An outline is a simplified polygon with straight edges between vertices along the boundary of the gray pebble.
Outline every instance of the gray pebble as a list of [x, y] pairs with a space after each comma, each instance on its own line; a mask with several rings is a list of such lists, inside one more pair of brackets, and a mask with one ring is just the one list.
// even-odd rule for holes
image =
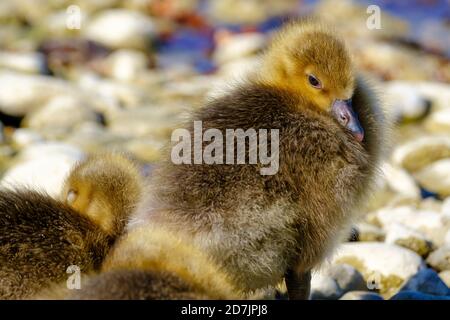
[[339, 299], [342, 300], [384, 300], [383, 297], [378, 294], [373, 292], [361, 291], [351, 291], [349, 292], [348, 292]]
[[428, 257], [426, 261], [427, 263], [435, 269], [439, 271], [448, 270], [450, 270], [450, 246], [443, 246], [436, 250], [431, 253]]
[[450, 290], [435, 271], [429, 268], [421, 270], [415, 275], [409, 279], [406, 283], [399, 291], [417, 291], [422, 293], [434, 295], [439, 296], [450, 296]]

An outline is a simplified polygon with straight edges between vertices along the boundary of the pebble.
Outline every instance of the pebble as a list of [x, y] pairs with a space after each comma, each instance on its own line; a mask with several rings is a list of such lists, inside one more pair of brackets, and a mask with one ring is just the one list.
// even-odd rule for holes
[[391, 300], [450, 300], [450, 296], [438, 296], [427, 294], [422, 293], [414, 291], [402, 291], [391, 297], [390, 301]]
[[403, 195], [408, 198], [412, 199], [416, 199], [420, 198], [420, 189], [417, 184], [414, 180], [412, 176], [405, 170], [399, 167], [390, 164], [386, 162], [382, 167], [383, 174], [385, 178], [390, 190], [395, 192], [395, 193]]
[[90, 122], [81, 124], [74, 129], [69, 135], [67, 135], [63, 141], [68, 144], [75, 146], [86, 152], [98, 152], [98, 151], [109, 147], [123, 144], [128, 142], [128, 139], [113, 134], [107, 130], [102, 126], [97, 123]]
[[9, 115], [16, 116], [23, 116], [29, 112], [39, 107], [51, 98], [59, 95], [76, 94], [76, 90], [70, 83], [63, 80], [48, 76], [27, 74], [0, 70], [0, 111]]
[[386, 103], [393, 118], [398, 122], [409, 122], [423, 118], [430, 110], [431, 106], [431, 102], [418, 92], [416, 86], [410, 83], [402, 81], [389, 81], [384, 86]]
[[447, 83], [432, 81], [422, 81], [416, 83], [417, 89], [421, 94], [432, 102], [433, 106], [433, 110], [437, 110], [448, 109], [449, 105], [450, 97], [450, 88]]
[[240, 79], [244, 79], [255, 70], [256, 70], [260, 67], [261, 61], [259, 57], [249, 56], [250, 57], [245, 57], [234, 60], [220, 65], [218, 72], [223, 77], [224, 87], [228, 86], [233, 82], [239, 81]]
[[110, 50], [96, 42], [80, 38], [75, 39], [73, 38], [58, 37], [56, 38], [43, 40], [39, 47], [39, 51], [45, 56], [49, 69], [56, 75], [62, 74], [60, 75], [68, 74], [67, 70], [79, 70], [80, 68], [95, 69], [95, 68], [99, 69], [98, 65], [101, 65], [100, 61], [108, 55]]
[[311, 281], [311, 291], [310, 300], [335, 300], [342, 296], [344, 292], [342, 290], [336, 280], [325, 274], [319, 273], [315, 273], [317, 274], [313, 274]]
[[450, 136], [425, 136], [406, 143], [396, 148], [393, 153], [392, 160], [393, 162], [411, 172], [417, 171], [438, 160], [450, 157]]
[[192, 98], [197, 99], [207, 94], [209, 94], [209, 90], [216, 87], [220, 81], [220, 79], [215, 77], [207, 76], [198, 76], [194, 77], [191, 77], [187, 80], [183, 81], [179, 81], [172, 83], [168, 83], [165, 85], [166, 93], [172, 98], [182, 98], [180, 99]]
[[384, 241], [385, 237], [385, 232], [380, 228], [374, 225], [364, 222], [360, 222], [354, 227], [357, 231], [358, 235], [358, 240], [361, 241]]
[[402, 20], [389, 14], [388, 12], [382, 10], [383, 22], [383, 27], [379, 29], [370, 29], [366, 27], [367, 18], [368, 16], [367, 5], [354, 0], [343, 0], [339, 1], [323, 0], [318, 3], [316, 11], [324, 19], [329, 22], [340, 27], [340, 30], [346, 34], [357, 35], [364, 38], [381, 37], [403, 37], [407, 32], [408, 28], [406, 23]]
[[442, 110], [438, 110], [434, 112], [428, 117], [427, 118], [424, 124], [424, 126], [429, 132], [438, 133], [450, 133], [450, 109], [444, 109]]
[[4, 68], [17, 71], [29, 73], [43, 73], [47, 71], [47, 69], [44, 56], [42, 54], [35, 52], [12, 52], [0, 51], [0, 68]]
[[362, 275], [359, 271], [350, 265], [346, 264], [338, 264], [330, 267], [328, 272], [331, 278], [333, 278], [337, 283], [340, 289], [345, 293], [350, 291], [354, 291], [367, 290], [367, 284]]
[[439, 276], [443, 282], [448, 286], [446, 287], [450, 287], [450, 270], [444, 270], [439, 273]]
[[84, 158], [84, 153], [77, 148], [71, 145], [65, 143], [59, 142], [43, 142], [39, 143], [33, 144], [26, 148], [22, 150], [17, 156], [17, 161], [27, 161], [36, 159], [41, 158], [45, 158], [48, 156], [56, 156], [68, 159], [68, 160], [79, 159]]
[[39, 133], [30, 129], [24, 128], [19, 128], [14, 131], [14, 132], [11, 137], [12, 143], [17, 147], [22, 149], [23, 148], [30, 145], [40, 142], [41, 142], [45, 139]]
[[409, 279], [402, 287], [399, 291], [415, 291], [423, 293], [428, 294], [439, 296], [450, 296], [450, 288], [446, 285], [435, 271], [428, 268], [426, 268], [421, 270], [416, 274]]
[[428, 257], [426, 261], [430, 266], [439, 271], [450, 270], [450, 246], [445, 245], [439, 248], [431, 253]]
[[413, 251], [422, 256], [426, 256], [430, 253], [433, 248], [432, 242], [421, 233], [405, 226], [399, 223], [392, 223], [386, 227], [387, 232], [385, 242], [391, 244], [396, 244], [409, 249]]
[[[442, 210], [442, 200], [439, 200], [433, 197], [428, 197], [419, 202], [417, 208], [421, 210], [430, 211], [441, 212]], [[445, 220], [445, 217], [443, 217], [443, 220]]]
[[282, 16], [294, 12], [298, 6], [298, 0], [286, 0], [282, 1], [270, 0], [263, 1], [253, 0], [248, 0], [243, 2], [238, 0], [222, 0], [220, 1], [212, 1], [210, 6], [208, 8], [208, 13], [213, 21], [222, 22], [228, 24], [248, 24], [252, 25], [264, 22], [271, 16]]
[[69, 130], [82, 123], [89, 122], [98, 122], [98, 115], [86, 105], [84, 101], [76, 97], [72, 96], [59, 95], [52, 98], [44, 105], [40, 108], [27, 114], [23, 121], [23, 126], [37, 131], [47, 129], [45, 128], [50, 128], [54, 129], [61, 128]]
[[450, 246], [450, 228], [445, 235], [444, 240], [444, 245]]
[[337, 248], [335, 256], [333, 258], [333, 263], [345, 263], [351, 265], [362, 273], [367, 282], [368, 290], [378, 289], [382, 294], [391, 295], [396, 292], [404, 282], [419, 271], [424, 266], [421, 257], [412, 251], [396, 245], [376, 242], [352, 242], [343, 244]]
[[450, 221], [450, 197], [446, 197], [448, 198], [445, 198], [442, 204], [441, 210], [442, 216], [443, 214], [444, 221]]
[[356, 291], [367, 290], [367, 284], [361, 273], [352, 266], [348, 264], [332, 264], [334, 265], [325, 264], [320, 269], [315, 271], [312, 276], [311, 287], [311, 299], [316, 300], [334, 300], [338, 299], [347, 292], [352, 291]]
[[105, 10], [100, 13], [91, 20], [85, 29], [84, 34], [87, 38], [113, 48], [130, 48], [145, 49], [149, 44], [149, 40], [155, 36], [156, 32], [156, 27], [151, 18], [141, 13], [134, 11], [122, 9]]
[[54, 144], [38, 143], [27, 148], [19, 155], [20, 161], [5, 173], [0, 183], [1, 187], [14, 189], [27, 188], [46, 193], [56, 198], [58, 197], [62, 189], [64, 181], [74, 164], [82, 159], [84, 155], [81, 151], [73, 147], [60, 144]]
[[221, 64], [237, 59], [253, 55], [263, 49], [266, 45], [266, 39], [264, 35], [259, 33], [244, 33], [242, 34], [234, 35], [230, 35], [224, 36], [218, 44], [213, 57], [216, 63]]
[[351, 291], [346, 293], [339, 299], [342, 300], [384, 300], [382, 296], [378, 294], [373, 292], [363, 291]]
[[165, 138], [170, 137], [172, 131], [180, 115], [173, 110], [163, 108], [159, 108], [155, 106], [149, 106], [145, 107], [127, 110], [123, 110], [108, 119], [108, 126], [111, 133], [118, 134], [124, 136], [132, 137], [136, 138], [148, 136]]
[[106, 112], [114, 112], [123, 108], [135, 108], [142, 105], [145, 101], [150, 100], [146, 92], [137, 86], [127, 83], [105, 78], [101, 78], [97, 75], [92, 73], [85, 73], [77, 80], [78, 86], [92, 93], [96, 99], [102, 99], [106, 102], [106, 106], [104, 108]]
[[425, 167], [415, 174], [415, 177], [422, 186], [427, 189], [440, 195], [445, 197], [450, 196], [450, 158], [436, 161], [432, 163]]
[[446, 228], [443, 222], [443, 217], [441, 213], [429, 210], [421, 210], [411, 206], [403, 206], [405, 205], [392, 208], [385, 208], [378, 210], [371, 215], [370, 218], [373, 222], [387, 228], [389, 226], [395, 223], [401, 224], [413, 230], [420, 232], [425, 236], [431, 240], [434, 244], [439, 246], [443, 243], [446, 231]]
[[123, 149], [131, 153], [135, 156], [142, 161], [151, 163], [160, 160], [161, 156], [161, 151], [165, 145], [162, 141], [158, 141], [157, 139], [151, 139], [148, 137], [138, 139], [133, 139], [132, 141], [128, 141], [123, 145]]
[[120, 50], [116, 50], [113, 54], [109, 55], [105, 62], [108, 68], [108, 71], [111, 77], [117, 80], [128, 82], [132, 81], [138, 78], [139, 74], [145, 71], [148, 66], [148, 58], [141, 52], [136, 50], [126, 49], [122, 49]]

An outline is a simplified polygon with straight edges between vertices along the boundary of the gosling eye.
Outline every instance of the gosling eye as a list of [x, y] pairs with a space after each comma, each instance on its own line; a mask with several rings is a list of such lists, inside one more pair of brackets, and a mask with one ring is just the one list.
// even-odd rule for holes
[[310, 74], [309, 73], [308, 78], [309, 84], [313, 87], [317, 89], [321, 89], [322, 87], [320, 80], [315, 77], [314, 75]]

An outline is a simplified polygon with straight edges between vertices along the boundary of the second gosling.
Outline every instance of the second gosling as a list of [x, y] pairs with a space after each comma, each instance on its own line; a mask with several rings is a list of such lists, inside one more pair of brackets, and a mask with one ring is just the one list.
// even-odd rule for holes
[[67, 179], [61, 199], [55, 199], [43, 193], [25, 189], [13, 191], [0, 190], [0, 299], [28, 299], [45, 288], [68, 278], [67, 270], [69, 266], [75, 265], [84, 273], [99, 269], [105, 257], [117, 238], [122, 232], [127, 222], [127, 217], [137, 203], [142, 192], [142, 184], [139, 170], [135, 164], [125, 157], [117, 154], [93, 155], [74, 167]]

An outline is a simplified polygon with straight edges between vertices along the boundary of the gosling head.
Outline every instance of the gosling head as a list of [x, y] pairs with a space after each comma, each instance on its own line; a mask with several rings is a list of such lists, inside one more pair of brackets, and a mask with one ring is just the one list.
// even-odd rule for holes
[[104, 154], [92, 155], [74, 167], [66, 180], [62, 195], [63, 201], [80, 213], [90, 219], [106, 232], [112, 234], [116, 234], [120, 232], [125, 225], [132, 210], [137, 203], [141, 195], [142, 187], [141, 174], [135, 164], [129, 159], [122, 155], [113, 153], [109, 154]]
[[263, 59], [261, 75], [263, 82], [269, 85], [286, 90], [302, 99], [308, 105], [333, 117], [338, 123], [352, 134], [360, 143], [364, 137], [364, 131], [352, 106], [352, 98], [355, 87], [355, 80], [354, 71], [350, 55], [343, 41], [337, 37], [333, 31], [320, 23], [310, 20], [289, 23], [275, 38]]

